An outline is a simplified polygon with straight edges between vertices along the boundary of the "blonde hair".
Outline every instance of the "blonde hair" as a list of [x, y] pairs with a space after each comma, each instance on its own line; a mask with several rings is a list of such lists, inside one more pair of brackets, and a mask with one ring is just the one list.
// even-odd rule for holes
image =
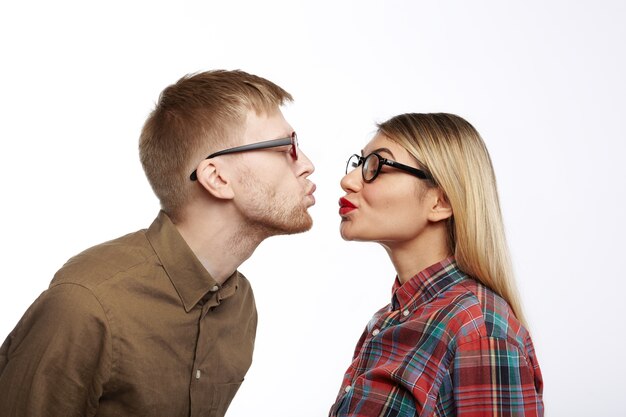
[[474, 127], [461, 117], [451, 114], [422, 114], [411, 113], [396, 116], [378, 126], [379, 132], [405, 148], [435, 180], [429, 185], [438, 187], [443, 191], [453, 210], [453, 215], [447, 223], [449, 249], [454, 255], [460, 269], [489, 287], [507, 301], [519, 321], [526, 324], [520, 301], [515, 285], [499, 202], [495, 175], [490, 157], [484, 142]]
[[162, 209], [175, 220], [181, 214], [181, 210], [191, 197], [192, 185], [189, 175], [200, 161], [219, 147], [234, 143], [242, 130], [249, 111], [254, 111], [258, 114], [270, 114], [286, 102], [292, 101], [292, 96], [280, 87], [266, 79], [238, 70], [233, 71], [216, 70], [185, 75], [179, 81], [163, 90], [154, 109], [146, 120], [141, 133], [139, 143], [140, 159], [149, 182], [160, 202]]

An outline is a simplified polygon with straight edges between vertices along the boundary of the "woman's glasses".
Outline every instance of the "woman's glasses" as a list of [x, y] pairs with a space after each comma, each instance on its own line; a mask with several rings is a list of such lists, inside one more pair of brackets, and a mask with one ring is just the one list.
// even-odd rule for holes
[[423, 180], [433, 180], [432, 176], [423, 170], [408, 166], [392, 160], [384, 158], [376, 153], [372, 153], [364, 157], [355, 154], [350, 157], [346, 166], [346, 175], [361, 165], [362, 168], [362, 174], [363, 180], [367, 183], [373, 182], [379, 174], [384, 164], [406, 172]]
[[[245, 145], [235, 147], [215, 152], [204, 159], [208, 159], [222, 155], [236, 153], [258, 150], [291, 145], [289, 152], [294, 161], [298, 159], [298, 141], [296, 132], [292, 132], [289, 137], [271, 140]], [[193, 181], [197, 180], [197, 173], [195, 169], [190, 175], [190, 179]]]

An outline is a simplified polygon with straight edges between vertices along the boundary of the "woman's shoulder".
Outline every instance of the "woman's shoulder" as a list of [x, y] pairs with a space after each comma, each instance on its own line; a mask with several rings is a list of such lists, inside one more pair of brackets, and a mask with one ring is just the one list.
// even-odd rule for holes
[[453, 292], [453, 297], [446, 309], [449, 320], [449, 329], [456, 345], [483, 338], [500, 339], [516, 344], [523, 350], [528, 342], [529, 336], [528, 331], [517, 318], [508, 303], [497, 293], [475, 279], [469, 277], [457, 284]]

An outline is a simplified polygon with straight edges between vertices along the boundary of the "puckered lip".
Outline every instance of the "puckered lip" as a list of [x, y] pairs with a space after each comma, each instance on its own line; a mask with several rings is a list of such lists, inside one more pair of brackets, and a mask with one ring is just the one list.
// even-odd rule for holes
[[304, 198], [309, 202], [305, 204], [309, 207], [313, 206], [316, 202], [315, 195], [314, 197], [314, 193], [316, 190], [316, 186], [315, 184], [311, 182], [309, 188], [308, 186], [308, 191], [306, 191]]
[[352, 203], [347, 199], [343, 197], [342, 196], [339, 200], [339, 206], [342, 208], [349, 208], [353, 209], [358, 207]]

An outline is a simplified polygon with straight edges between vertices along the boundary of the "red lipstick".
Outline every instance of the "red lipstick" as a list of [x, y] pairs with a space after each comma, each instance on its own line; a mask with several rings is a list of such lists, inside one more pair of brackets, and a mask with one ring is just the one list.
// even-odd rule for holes
[[339, 199], [339, 207], [340, 205], [339, 214], [342, 216], [347, 214], [353, 210], [358, 209], [355, 205], [345, 198], [344, 199], [343, 197]]

